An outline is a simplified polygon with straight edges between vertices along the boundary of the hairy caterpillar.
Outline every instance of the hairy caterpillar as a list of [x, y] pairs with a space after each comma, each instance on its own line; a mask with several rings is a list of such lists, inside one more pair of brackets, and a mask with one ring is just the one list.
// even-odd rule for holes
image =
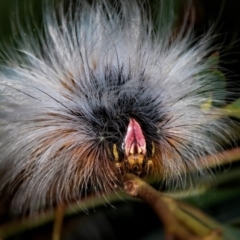
[[[22, 34], [17, 43], [17, 49], [4, 49], [4, 56], [7, 60], [7, 64], [1, 64], [0, 83], [0, 189], [2, 195], [11, 196], [11, 206], [14, 211], [21, 211], [25, 209], [32, 211], [58, 203], [79, 200], [88, 193], [107, 193], [115, 190], [121, 183], [121, 177], [129, 171], [141, 176], [152, 175], [170, 183], [174, 179], [183, 184], [183, 175], [190, 168], [199, 169], [199, 159], [207, 154], [213, 154], [221, 149], [221, 142], [226, 142], [233, 133], [228, 128], [232, 121], [222, 117], [218, 107], [226, 102], [226, 90], [219, 76], [211, 74], [212, 63], [208, 58], [213, 51], [210, 34], [203, 37], [197, 42], [193, 42], [191, 29], [184, 31], [180, 29], [176, 37], [170, 29], [170, 25], [159, 17], [161, 25], [155, 25], [139, 1], [112, 1], [104, 0], [91, 2], [78, 0], [69, 4], [67, 12], [62, 2], [56, 12], [51, 5], [45, 11], [43, 31], [38, 30], [38, 36]], [[211, 98], [211, 110], [201, 107]]]

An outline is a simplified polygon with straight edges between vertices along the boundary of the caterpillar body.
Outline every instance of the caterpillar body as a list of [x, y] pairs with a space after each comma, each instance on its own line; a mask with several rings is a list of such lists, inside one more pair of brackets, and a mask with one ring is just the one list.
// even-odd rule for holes
[[[105, 0], [89, 2], [78, 0], [70, 3], [68, 11], [64, 11], [64, 4], [60, 3], [57, 12], [49, 5], [44, 13], [43, 32], [39, 28], [37, 38], [33, 34], [24, 32], [17, 42], [17, 49], [4, 48], [4, 56], [7, 63], [0, 66], [0, 190], [2, 195], [10, 196], [12, 210], [21, 212], [25, 209], [32, 211], [56, 204], [78, 200], [89, 193], [104, 194], [115, 190], [121, 183], [122, 176], [129, 171], [143, 177], [150, 175], [170, 183], [174, 179], [178, 182], [184, 183], [184, 174], [189, 168], [199, 169], [201, 158], [208, 154], [213, 154], [222, 149], [219, 143], [227, 140], [232, 134], [229, 127], [232, 121], [223, 117], [217, 107], [225, 103], [227, 94], [224, 84], [218, 76], [211, 74], [212, 62], [207, 59], [214, 49], [211, 45], [211, 33], [193, 43], [192, 30], [180, 31], [176, 37], [162, 17], [159, 24], [155, 26], [149, 15], [139, 1], [111, 1]], [[202, 106], [211, 99], [210, 111]]]

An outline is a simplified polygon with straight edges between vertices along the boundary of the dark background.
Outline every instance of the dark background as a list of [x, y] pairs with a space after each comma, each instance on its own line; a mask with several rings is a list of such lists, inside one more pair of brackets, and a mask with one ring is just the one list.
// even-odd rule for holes
[[[72, 239], [134, 239], [161, 239], [162, 235], [161, 224], [151, 210], [144, 203], [124, 202], [114, 204], [115, 208], [108, 206], [98, 208], [91, 210], [89, 214], [80, 214], [73, 217], [69, 217], [65, 219], [63, 233], [63, 239], [69, 240]], [[240, 73], [240, 0], [192, 0], [196, 9], [196, 18], [194, 21], [196, 35], [203, 35], [212, 25], [216, 30], [217, 36], [215, 39], [215, 44], [222, 46], [219, 52], [221, 65], [225, 70], [228, 80], [228, 86], [233, 85], [238, 86]], [[42, 1], [38, 0], [0, 0], [0, 42], [10, 43], [11, 36], [15, 34], [14, 29], [14, 23], [17, 18], [17, 11], [23, 27], [25, 20], [30, 16], [29, 12], [30, 4], [32, 9], [32, 14], [41, 27], [42, 9]], [[203, 209], [223, 223], [240, 216], [240, 207], [238, 206], [239, 196], [237, 196], [228, 200], [226, 208], [226, 202], [221, 202], [209, 205]], [[34, 229], [18, 236], [11, 238], [15, 240], [20, 239], [50, 239], [51, 235], [52, 223], [40, 228]], [[198, 196], [195, 200], [201, 205], [202, 198]], [[183, 12], [179, 10], [180, 17]], [[236, 93], [240, 88], [235, 88]], [[186, 1], [182, 1], [183, 7]]]

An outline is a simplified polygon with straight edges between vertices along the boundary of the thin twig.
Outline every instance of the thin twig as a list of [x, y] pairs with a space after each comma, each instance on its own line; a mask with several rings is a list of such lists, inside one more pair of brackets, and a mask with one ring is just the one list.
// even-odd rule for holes
[[55, 213], [54, 224], [53, 231], [52, 240], [60, 240], [61, 238], [62, 226], [65, 212], [66, 208], [66, 206], [67, 205], [64, 204], [60, 205], [56, 208]]
[[[221, 226], [214, 221], [198, 210], [185, 204], [180, 204], [181, 208], [179, 207], [179, 203], [175, 200], [162, 194], [158, 191], [153, 188], [141, 179], [132, 174], [127, 174], [125, 178], [124, 187], [125, 192], [132, 196], [137, 197], [141, 199], [151, 206], [158, 216], [162, 222], [164, 226], [166, 234], [166, 239], [191, 240], [204, 240], [208, 239], [217, 240], [222, 240], [221, 233]], [[199, 220], [195, 219], [196, 215], [201, 218]], [[211, 225], [206, 227], [206, 222]], [[189, 210], [186, 212], [183, 210]], [[188, 214], [192, 212], [192, 215]], [[202, 217], [202, 221], [198, 221], [201, 219]], [[214, 229], [210, 228], [214, 226]]]

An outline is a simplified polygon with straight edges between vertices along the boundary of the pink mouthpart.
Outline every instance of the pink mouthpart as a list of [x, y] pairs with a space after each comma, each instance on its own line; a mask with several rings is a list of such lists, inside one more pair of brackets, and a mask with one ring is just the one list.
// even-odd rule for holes
[[146, 151], [146, 143], [144, 135], [143, 135], [141, 127], [135, 119], [130, 118], [130, 121], [127, 130], [126, 136], [124, 140], [125, 146], [125, 153], [127, 156], [131, 154], [141, 154], [145, 155]]

